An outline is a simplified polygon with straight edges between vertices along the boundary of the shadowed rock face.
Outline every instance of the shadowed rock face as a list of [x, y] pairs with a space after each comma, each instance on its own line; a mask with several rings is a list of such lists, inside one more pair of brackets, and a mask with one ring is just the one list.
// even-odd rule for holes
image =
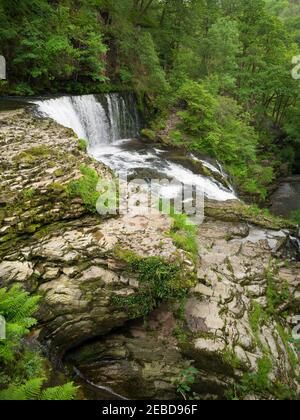
[[175, 398], [177, 394], [173, 379], [183, 371], [191, 359], [199, 372], [193, 390], [199, 398], [221, 398], [248, 373], [258, 373], [260, 359], [267, 358], [273, 366], [268, 373], [270, 385], [262, 394], [252, 389], [242, 398], [276, 398], [273, 389], [278, 383], [299, 392], [295, 378], [299, 375], [298, 362], [294, 347], [288, 342], [293, 315], [299, 313], [300, 273], [299, 264], [291, 259], [286, 263], [282, 257], [288, 241], [289, 229], [294, 227], [288, 223], [253, 213], [240, 202], [206, 202], [206, 218], [198, 231], [199, 258], [195, 285], [184, 300], [174, 300], [169, 304], [164, 304], [151, 314], [146, 324], [127, 308], [114, 305], [111, 298], [136, 296], [141, 288], [136, 272], [128, 272], [126, 264], [116, 257], [115, 249], [129, 250], [143, 257], [158, 256], [170, 263], [180, 261], [192, 277], [195, 266], [190, 255], [176, 248], [167, 233], [171, 227], [171, 219], [157, 212], [150, 216], [123, 216], [104, 219], [89, 213], [80, 198], [70, 198], [65, 188], [71, 180], [79, 178], [81, 164], [92, 166], [102, 178], [111, 179], [113, 175], [102, 165], [95, 162], [79, 149], [73, 133], [48, 120], [38, 120], [22, 111], [0, 114], [0, 286], [21, 283], [30, 291], [41, 294], [42, 302], [38, 316], [40, 323], [35, 335], [45, 344], [52, 354], [66, 358], [68, 365], [75, 366], [92, 384], [109, 386], [116, 392], [128, 398], [145, 398], [162, 399]]
[[272, 196], [271, 199], [271, 208], [272, 212], [278, 215], [288, 217], [290, 216], [292, 212], [300, 209], [300, 176], [290, 177], [282, 181], [278, 188]]

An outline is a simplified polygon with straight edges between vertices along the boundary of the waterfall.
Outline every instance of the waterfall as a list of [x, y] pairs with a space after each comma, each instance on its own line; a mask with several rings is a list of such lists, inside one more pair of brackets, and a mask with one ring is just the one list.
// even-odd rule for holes
[[[134, 95], [112, 93], [103, 95], [65, 96], [35, 101], [38, 113], [42, 116], [51, 118], [62, 125], [73, 129], [79, 137], [88, 140], [88, 152], [93, 158], [104, 163], [114, 171], [122, 176], [154, 180], [159, 179], [172, 179], [184, 184], [196, 186], [203, 191], [206, 197], [220, 201], [236, 199], [235, 190], [225, 185], [229, 184], [219, 182], [220, 176], [226, 178], [221, 168], [192, 155], [186, 158], [186, 164], [178, 164], [178, 160], [172, 158], [172, 148], [157, 149], [150, 144], [142, 141], [139, 137], [140, 123]], [[200, 162], [211, 171], [211, 176], [196, 172], [189, 165], [189, 159]], [[161, 189], [157, 184], [158, 191], [166, 198], [175, 193], [173, 186]]]
[[113, 94], [101, 95], [67, 96], [35, 101], [40, 115], [51, 118], [60, 124], [74, 130], [78, 137], [88, 140], [91, 149], [95, 148], [101, 145], [107, 145], [121, 139], [132, 138], [137, 136], [139, 131], [139, 117], [131, 94], [125, 95], [114, 93]]

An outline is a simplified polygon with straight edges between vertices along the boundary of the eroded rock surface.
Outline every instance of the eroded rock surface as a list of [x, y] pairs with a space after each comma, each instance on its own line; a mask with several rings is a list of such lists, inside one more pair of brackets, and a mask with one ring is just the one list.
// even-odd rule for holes
[[[80, 371], [95, 384], [105, 383], [127, 398], [162, 398], [162, 385], [165, 396], [173, 398], [177, 395], [174, 381], [190, 360], [199, 371], [193, 390], [198, 398], [207, 399], [223, 398], [236, 386], [237, 397], [246, 398], [281, 398], [299, 395], [299, 386], [296, 379], [299, 374], [299, 363], [297, 351], [290, 343], [292, 323], [287, 323], [285, 311], [296, 314], [299, 307], [300, 273], [299, 263], [285, 264], [276, 257], [288, 239], [284, 232], [264, 229], [245, 223], [238, 224], [207, 219], [199, 230], [199, 256], [198, 283], [193, 289], [184, 305], [184, 314], [179, 315], [177, 306], [164, 305], [152, 314], [146, 326], [139, 322], [71, 353], [69, 358]], [[268, 367], [265, 379], [269, 385], [260, 394], [255, 392], [255, 380], [262, 380], [264, 364]], [[248, 389], [239, 395], [238, 382], [247, 383]], [[249, 374], [254, 375], [253, 384], [246, 381]], [[157, 379], [157, 368], [163, 381]], [[284, 394], [288, 388], [290, 394]]]
[[201, 339], [195, 338], [193, 346], [189, 351], [197, 359], [199, 351], [201, 357], [220, 361], [225, 360], [233, 362], [235, 374], [239, 374], [248, 369], [255, 372], [259, 371], [258, 361], [267, 357], [271, 362], [272, 368], [269, 373], [273, 380], [292, 385], [299, 372], [296, 352], [287, 342], [286, 337], [291, 337], [291, 331], [281, 314], [285, 310], [299, 304], [299, 265], [285, 264], [276, 257], [287, 240], [285, 232], [262, 229], [245, 223], [234, 224], [208, 219], [199, 229], [199, 245], [200, 267], [198, 271], [199, 284], [194, 289], [195, 296], [189, 298], [186, 307], [187, 324], [193, 333], [202, 335]]

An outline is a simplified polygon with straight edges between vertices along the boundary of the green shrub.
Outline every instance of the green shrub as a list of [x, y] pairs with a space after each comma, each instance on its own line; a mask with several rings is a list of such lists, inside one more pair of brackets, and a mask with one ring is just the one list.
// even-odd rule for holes
[[192, 387], [195, 383], [198, 375], [199, 375], [199, 371], [194, 367], [192, 366], [188, 366], [187, 368], [180, 372], [178, 376], [172, 380], [172, 383], [176, 386], [177, 392], [184, 400], [188, 399], [191, 393]]
[[127, 263], [127, 271], [130, 273], [136, 273], [140, 287], [136, 295], [124, 298], [124, 297], [115, 296], [112, 300], [114, 304], [132, 310], [135, 315], [145, 316], [151, 312], [161, 302], [181, 298], [187, 294], [189, 288], [193, 286], [193, 281], [184, 272], [180, 263], [169, 263], [159, 257], [142, 258], [138, 256], [130, 251], [117, 250], [115, 252], [116, 257]]

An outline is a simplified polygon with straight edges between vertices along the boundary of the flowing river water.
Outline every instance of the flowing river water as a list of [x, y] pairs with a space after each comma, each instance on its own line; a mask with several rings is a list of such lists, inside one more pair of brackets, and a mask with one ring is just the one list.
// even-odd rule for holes
[[[123, 177], [161, 179], [175, 180], [186, 185], [198, 187], [207, 198], [222, 201], [236, 199], [235, 193], [227, 181], [221, 167], [206, 160], [190, 155], [183, 156], [183, 152], [174, 151], [168, 148], [152, 145], [138, 137], [141, 126], [141, 121], [133, 95], [112, 93], [103, 95], [67, 96], [37, 100], [33, 100], [39, 115], [51, 118], [61, 124], [74, 130], [78, 137], [88, 141], [88, 153], [97, 160], [102, 162]], [[163, 187], [159, 192], [163, 198], [172, 198], [176, 192], [173, 186]], [[195, 168], [197, 162], [209, 170], [210, 176], [205, 176]]]

